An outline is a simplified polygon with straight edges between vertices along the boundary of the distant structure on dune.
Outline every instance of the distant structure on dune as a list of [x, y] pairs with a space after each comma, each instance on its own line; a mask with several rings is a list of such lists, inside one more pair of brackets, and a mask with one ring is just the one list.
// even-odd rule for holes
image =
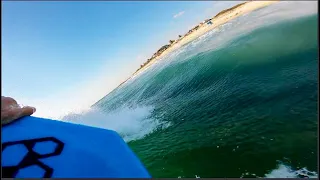
[[137, 69], [135, 73], [137, 72], [145, 66], [154, 59], [158, 57], [166, 50], [170, 47], [179, 42], [184, 38], [188, 36], [199, 29], [200, 28], [204, 26], [208, 26], [213, 24], [214, 22], [213, 23], [214, 18], [220, 17], [226, 13], [229, 13], [233, 11], [237, 8], [247, 3], [248, 2], [244, 2], [227, 9], [223, 10], [217, 14], [213, 17], [205, 20], [200, 23], [191, 29], [184, 35], [179, 35], [177, 40], [171, 40], [168, 42], [170, 43], [163, 46], [154, 53], [151, 58], [147, 59], [147, 60], [145, 63], [141, 64], [139, 69]]

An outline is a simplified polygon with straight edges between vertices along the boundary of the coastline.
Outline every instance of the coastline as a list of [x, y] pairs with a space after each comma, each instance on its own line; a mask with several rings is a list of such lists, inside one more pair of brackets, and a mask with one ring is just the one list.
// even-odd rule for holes
[[[212, 18], [209, 20], [213, 23], [209, 25], [204, 23], [203, 26], [199, 24], [199, 28], [187, 35], [181, 38], [178, 42], [172, 43], [170, 47], [169, 47], [165, 50], [158, 56], [157, 56], [140, 68], [127, 79], [129, 79], [133, 76], [137, 75], [153, 64], [158, 60], [175, 50], [205, 34], [206, 33], [240, 16], [255, 10], [268, 6], [277, 2], [279, 1], [247, 1], [247, 2], [239, 4], [228, 9], [222, 11]], [[219, 16], [220, 13], [224, 13], [220, 15]]]
[[258, 9], [266, 7], [280, 1], [278, 0], [271, 1], [247, 1], [243, 3], [240, 3], [234, 6], [224, 10], [220, 11], [217, 15], [198, 24], [197, 26], [190, 30], [184, 35], [176, 40], [169, 40], [172, 41], [169, 45], [165, 45], [161, 47], [158, 51], [139, 68], [127, 79], [119, 84], [115, 89], [116, 89], [126, 82], [139, 74], [155, 63], [157, 61], [166, 55], [183, 46], [187, 44], [208, 32], [238, 17], [251, 12]]

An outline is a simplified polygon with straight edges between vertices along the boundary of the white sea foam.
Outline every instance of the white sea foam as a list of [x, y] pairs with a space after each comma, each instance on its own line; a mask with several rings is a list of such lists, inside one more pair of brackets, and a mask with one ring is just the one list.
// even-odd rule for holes
[[87, 111], [77, 114], [70, 114], [62, 118], [62, 120], [73, 123], [86, 125], [96, 127], [113, 130], [119, 133], [124, 139], [127, 142], [134, 140], [140, 139], [153, 132], [159, 128], [164, 129], [162, 128], [166, 128], [170, 125], [169, 123], [161, 122], [156, 119], [149, 118], [153, 108], [151, 107], [139, 107], [134, 109], [128, 108], [122, 108], [119, 110], [108, 113], [103, 112], [97, 108], [93, 108]]
[[159, 128], [165, 128], [169, 126], [169, 123], [160, 122], [159, 120], [151, 118], [150, 116], [153, 110], [153, 107], [138, 107], [134, 108], [124, 107], [117, 109], [119, 110], [108, 112], [104, 112], [97, 108], [91, 108], [80, 103], [73, 105], [71, 109], [70, 104], [57, 103], [55, 104], [47, 103], [43, 103], [46, 101], [30, 101], [26, 104], [34, 105], [37, 109], [36, 113], [33, 116], [46, 118], [69, 122], [73, 123], [80, 124], [107, 129], [113, 130], [119, 133], [123, 137], [126, 142], [130, 141], [140, 139], [151, 133]]
[[264, 177], [260, 177], [254, 173], [248, 172], [243, 172], [240, 178], [252, 177], [261, 178], [318, 178], [318, 176], [317, 172], [311, 171], [306, 168], [307, 167], [301, 168], [294, 168], [287, 164], [285, 164], [281, 162], [279, 162], [279, 163], [275, 169], [271, 170], [266, 174], [265, 173]]
[[264, 176], [267, 178], [300, 178], [304, 177], [313, 178], [318, 178], [318, 174], [316, 172], [310, 171], [305, 167], [300, 169], [295, 169], [287, 165], [280, 163], [276, 169], [274, 169]]

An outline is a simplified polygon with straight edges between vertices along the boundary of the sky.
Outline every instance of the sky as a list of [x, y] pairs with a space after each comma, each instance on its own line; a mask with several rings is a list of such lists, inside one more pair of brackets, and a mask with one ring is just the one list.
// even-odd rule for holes
[[54, 1], [2, 1], [2, 27], [1, 88], [2, 95], [13, 97], [21, 104], [35, 106], [37, 109], [36, 116], [47, 117], [54, 117], [71, 112], [75, 112], [89, 107], [111, 91], [127, 78], [159, 48], [168, 43], [170, 39], [175, 39], [205, 19], [212, 17], [220, 11], [241, 2], [238, 1], [177, 1], [173, 2], [167, 1], [140, 1], [136, 2], [112, 1]]

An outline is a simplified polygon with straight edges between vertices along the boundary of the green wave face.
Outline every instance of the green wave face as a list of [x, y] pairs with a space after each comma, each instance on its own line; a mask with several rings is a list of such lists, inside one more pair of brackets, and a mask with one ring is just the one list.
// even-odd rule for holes
[[189, 44], [178, 54], [164, 59], [143, 74], [122, 86], [101, 100], [96, 106], [108, 112], [126, 107], [133, 108], [144, 106], [153, 107], [146, 119], [167, 124], [167, 126], [159, 126], [150, 133], [142, 138], [130, 141], [129, 144], [141, 159], [153, 177], [233, 177], [263, 177], [272, 170], [276, 168], [278, 163], [290, 166], [294, 171], [304, 167], [311, 171], [317, 171], [317, 127], [318, 69], [317, 16], [313, 15], [295, 19], [287, 20], [253, 29], [229, 39], [224, 42], [220, 39], [226, 31], [211, 35], [198, 44]]

